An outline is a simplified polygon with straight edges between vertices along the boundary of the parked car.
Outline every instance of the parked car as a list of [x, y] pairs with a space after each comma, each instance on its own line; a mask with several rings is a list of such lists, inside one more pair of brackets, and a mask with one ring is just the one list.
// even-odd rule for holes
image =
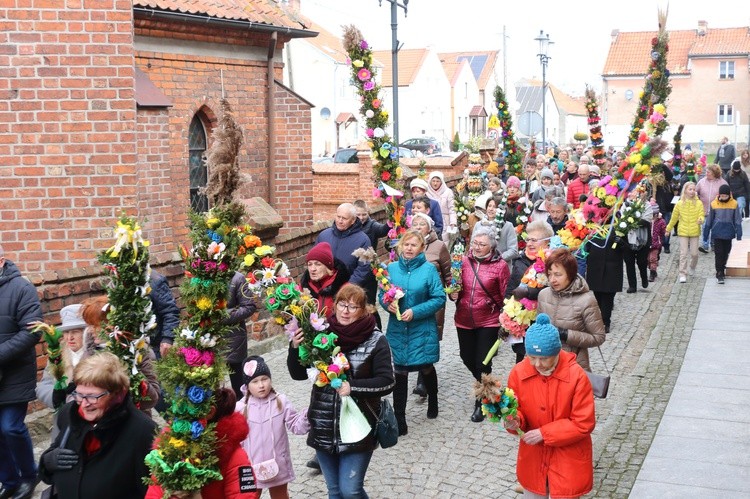
[[[529, 137], [517, 137], [517, 141], [521, 146], [524, 150], [528, 151], [529, 147]], [[555, 142], [550, 140], [546, 140], [547, 147], [553, 147], [556, 155], [559, 153], [560, 148]], [[536, 140], [536, 152], [546, 152], [546, 146], [544, 149], [542, 146], [542, 140]]]
[[328, 163], [332, 163], [334, 162], [334, 158], [330, 156], [319, 156], [321, 157], [316, 157], [311, 160], [315, 164]]
[[[333, 162], [336, 163], [358, 163], [357, 150], [354, 148], [346, 148], [342, 149], [339, 149], [335, 154]], [[399, 147], [399, 158], [414, 158], [414, 153], [410, 150], [406, 148]]]
[[441, 152], [442, 148], [440, 143], [433, 137], [423, 137], [421, 138], [415, 138], [409, 139], [401, 143], [400, 147], [408, 148], [414, 151], [419, 151], [426, 155], [430, 155], [436, 153]]

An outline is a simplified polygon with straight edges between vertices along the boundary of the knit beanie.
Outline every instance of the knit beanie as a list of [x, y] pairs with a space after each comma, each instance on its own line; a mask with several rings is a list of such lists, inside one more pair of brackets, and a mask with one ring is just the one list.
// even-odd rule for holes
[[726, 184], [722, 184], [719, 188], [719, 195], [730, 195], [731, 193], [730, 187]]
[[486, 210], [487, 204], [492, 197], [492, 191], [485, 191], [476, 199], [474, 207], [479, 209]]
[[310, 250], [306, 256], [306, 262], [313, 260], [318, 261], [326, 267], [332, 270], [335, 268], [334, 263], [334, 259], [331, 247], [328, 242], [321, 242], [316, 245]]
[[741, 167], [740, 163], [738, 162], [733, 162], [731, 166], [731, 169], [735, 171], [740, 171]]
[[513, 187], [520, 189], [521, 185], [520, 180], [515, 176], [510, 176], [506, 182], [506, 185], [508, 188]]
[[543, 168], [541, 172], [541, 178], [545, 178], [554, 179], [554, 175], [551, 169], [547, 168]]
[[525, 346], [527, 354], [535, 356], [548, 357], [557, 355], [561, 349], [561, 343], [558, 329], [550, 323], [550, 318], [547, 314], [541, 313], [537, 317], [535, 323], [526, 331], [525, 340]]
[[243, 383], [246, 384], [250, 383], [254, 379], [263, 375], [267, 376], [271, 379], [271, 371], [262, 356], [249, 356], [243, 363]]
[[427, 222], [431, 230], [434, 226], [434, 222], [430, 216], [424, 213], [418, 212], [419, 213], [414, 213], [412, 216], [412, 225], [414, 221], [414, 220], [418, 218], [420, 218]]
[[411, 181], [410, 186], [410, 190], [414, 188], [415, 187], [422, 189], [426, 192], [428, 189], [428, 185], [426, 181], [422, 179], [418, 178], [416, 178]]

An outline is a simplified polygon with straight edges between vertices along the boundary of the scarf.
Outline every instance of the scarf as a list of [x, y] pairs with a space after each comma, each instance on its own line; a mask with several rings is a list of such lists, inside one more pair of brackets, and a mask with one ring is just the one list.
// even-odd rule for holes
[[343, 352], [349, 352], [357, 347], [371, 336], [376, 326], [376, 322], [373, 315], [365, 312], [365, 316], [347, 325], [340, 324], [335, 314], [332, 314], [328, 319], [330, 326], [330, 330], [337, 334], [338, 337], [337, 344]]
[[307, 283], [314, 297], [318, 299], [319, 310], [323, 310], [324, 308], [330, 312], [333, 311], [333, 300], [334, 296], [330, 287], [336, 279], [338, 271], [334, 271], [331, 275], [324, 278], [318, 282], [311, 280]]

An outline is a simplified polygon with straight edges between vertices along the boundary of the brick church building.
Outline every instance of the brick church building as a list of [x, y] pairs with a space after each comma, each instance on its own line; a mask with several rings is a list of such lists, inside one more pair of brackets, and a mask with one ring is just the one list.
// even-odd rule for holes
[[260, 197], [276, 208], [286, 231], [312, 223], [312, 203], [301, 187], [311, 183], [309, 130], [311, 104], [281, 84], [283, 47], [291, 38], [316, 36], [292, 13], [273, 1], [151, 0], [73, 0], [45, 2], [19, 0], [14, 7], [2, 9], [0, 56], [0, 159], [0, 219], [4, 224], [0, 239], [9, 257], [28, 275], [56, 273], [58, 278], [78, 276], [94, 263], [96, 251], [111, 244], [111, 229], [121, 210], [146, 221], [145, 231], [152, 244], [152, 262], [172, 262], [176, 245], [186, 239], [188, 206], [205, 211], [206, 200], [198, 191], [208, 178], [200, 157], [209, 145], [223, 95], [229, 101], [246, 136], [239, 163], [250, 181], [242, 198]]
[[[245, 133], [240, 160], [241, 170], [250, 181], [241, 194], [258, 212], [260, 221], [275, 220], [280, 235], [308, 229], [313, 222], [310, 156], [310, 104], [282, 84], [282, 50], [292, 38], [316, 36], [291, 9], [273, 0], [70, 0], [58, 1], [20, 0], [0, 9], [0, 97], [0, 241], [7, 255], [39, 289], [47, 319], [54, 323], [58, 309], [101, 289], [96, 253], [112, 243], [112, 228], [121, 211], [145, 221], [144, 233], [151, 242], [151, 263], [176, 279], [180, 273], [177, 245], [187, 240], [188, 207], [206, 210], [206, 201], [199, 191], [208, 177], [200, 157], [210, 145], [212, 131], [218, 120], [222, 95], [227, 99]], [[301, 247], [311, 241], [305, 240], [288, 244]]]

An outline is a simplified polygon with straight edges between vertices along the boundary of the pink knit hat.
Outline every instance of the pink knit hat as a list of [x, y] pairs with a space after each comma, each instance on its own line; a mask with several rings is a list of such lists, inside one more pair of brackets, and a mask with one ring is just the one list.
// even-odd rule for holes
[[520, 189], [521, 185], [521, 183], [517, 176], [510, 176], [506, 182], [506, 185], [508, 188], [513, 187]]

